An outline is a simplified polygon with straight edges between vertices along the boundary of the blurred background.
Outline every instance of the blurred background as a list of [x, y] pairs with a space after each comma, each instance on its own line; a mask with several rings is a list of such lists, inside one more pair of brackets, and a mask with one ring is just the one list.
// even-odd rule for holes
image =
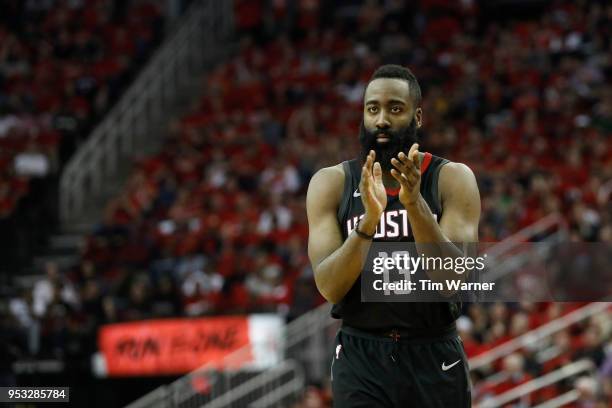
[[[482, 199], [480, 241], [495, 243], [495, 259], [522, 259], [516, 245], [527, 242], [612, 242], [612, 4], [607, 1], [518, 0], [294, 0], [1, 0], [0, 19], [0, 386], [69, 386], [72, 406], [130, 407], [330, 407], [329, 367], [337, 322], [329, 319], [329, 307], [317, 292], [306, 253], [308, 232], [304, 197], [311, 176], [319, 169], [356, 156], [364, 88], [372, 72], [383, 63], [405, 64], [416, 74], [424, 93], [421, 149], [469, 165], [477, 176]], [[458, 325], [471, 364], [474, 407], [612, 407], [612, 313], [608, 303], [523, 303], [465, 304]]]

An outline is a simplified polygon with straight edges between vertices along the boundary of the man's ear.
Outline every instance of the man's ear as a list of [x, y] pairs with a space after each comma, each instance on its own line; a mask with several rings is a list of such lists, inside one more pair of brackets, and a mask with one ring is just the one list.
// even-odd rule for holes
[[422, 126], [422, 110], [419, 106], [415, 111], [415, 119], [417, 128], [421, 128]]

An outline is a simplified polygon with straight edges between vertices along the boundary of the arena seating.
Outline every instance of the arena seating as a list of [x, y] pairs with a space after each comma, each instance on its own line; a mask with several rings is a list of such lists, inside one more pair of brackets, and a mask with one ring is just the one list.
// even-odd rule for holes
[[[23, 267], [57, 224], [57, 178], [63, 166], [121, 94], [161, 40], [164, 26], [164, 17], [159, 2], [148, 0], [125, 2], [116, 2], [109, 0], [83, 1], [3, 1], [0, 17], [0, 216], [2, 255], [6, 260], [0, 268], [3, 273]], [[8, 229], [18, 230], [18, 234], [5, 236]]]
[[[552, 2], [546, 12], [535, 10], [521, 22], [495, 19], [471, 0], [449, 7], [446, 2], [428, 0], [411, 9], [402, 0], [386, 2], [340, 2], [334, 6], [306, 0], [295, 7], [279, 1], [267, 16], [260, 2], [236, 1], [237, 23], [241, 34], [238, 54], [201, 79], [202, 95], [194, 110], [170, 124], [166, 141], [160, 153], [134, 163], [134, 169], [122, 192], [107, 204], [104, 218], [87, 239], [80, 263], [70, 270], [59, 271], [50, 263], [45, 278], [12, 304], [13, 318], [22, 323], [40, 321], [42, 341], [37, 355], [86, 355], [94, 350], [96, 327], [105, 323], [173, 316], [196, 316], [233, 313], [276, 312], [291, 319], [324, 302], [316, 290], [305, 249], [308, 231], [304, 205], [307, 184], [316, 170], [357, 154], [362, 91], [373, 70], [384, 61], [406, 64], [414, 71], [423, 87], [425, 122], [421, 149], [471, 166], [478, 179], [483, 207], [479, 236], [482, 242], [497, 242], [551, 213], [561, 213], [567, 223], [572, 241], [611, 241], [612, 235], [610, 200], [612, 189], [612, 100], [609, 27], [612, 7], [596, 3]], [[474, 376], [474, 401], [512, 388], [581, 356], [592, 359], [601, 370], [597, 396], [605, 405], [612, 400], [611, 359], [609, 349], [610, 322], [596, 318], [554, 336], [547, 350], [514, 353], [485, 377]], [[488, 307], [470, 305], [458, 322], [468, 356], [474, 356], [575, 309], [579, 304], [499, 304]], [[73, 112], [103, 112], [61, 81]], [[314, 385], [297, 406], [320, 407], [330, 403], [327, 391]], [[136, 55], [138, 46], [127, 44], [122, 29], [116, 28], [112, 56]], [[102, 59], [100, 76], [117, 74], [126, 66]], [[531, 405], [561, 394], [565, 389], [551, 388], [531, 397]], [[111, 94], [111, 79], [92, 94], [96, 103], [101, 92]], [[140, 23], [159, 17], [151, 8], [145, 8]], [[26, 149], [26, 143], [4, 158], [5, 162]], [[0, 199], [8, 196], [6, 184], [0, 184]], [[17, 191], [25, 191], [28, 185], [15, 178], [9, 183], [22, 183]]]

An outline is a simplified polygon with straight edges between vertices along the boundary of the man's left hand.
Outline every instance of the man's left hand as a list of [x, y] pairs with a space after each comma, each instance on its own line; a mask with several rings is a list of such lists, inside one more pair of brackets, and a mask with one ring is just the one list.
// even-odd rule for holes
[[391, 164], [396, 168], [391, 170], [391, 174], [400, 184], [399, 200], [406, 207], [410, 206], [415, 204], [419, 198], [420, 194], [420, 189], [421, 177], [419, 151], [418, 152], [419, 145], [415, 142], [411, 147], [407, 156], [404, 152], [400, 152], [397, 157], [391, 159]]

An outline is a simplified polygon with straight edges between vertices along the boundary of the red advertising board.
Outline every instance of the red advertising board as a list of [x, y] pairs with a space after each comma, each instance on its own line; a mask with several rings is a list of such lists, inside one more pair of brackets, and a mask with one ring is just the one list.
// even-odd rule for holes
[[[106, 362], [106, 374], [110, 376], [161, 375], [169, 375], [184, 374], [200, 367], [204, 364], [220, 363], [226, 356], [250, 343], [249, 332], [249, 319], [245, 316], [193, 319], [177, 319], [145, 321], [107, 325], [100, 329], [98, 337], [99, 348]], [[249, 351], [241, 357], [241, 363], [247, 363], [254, 358]]]

